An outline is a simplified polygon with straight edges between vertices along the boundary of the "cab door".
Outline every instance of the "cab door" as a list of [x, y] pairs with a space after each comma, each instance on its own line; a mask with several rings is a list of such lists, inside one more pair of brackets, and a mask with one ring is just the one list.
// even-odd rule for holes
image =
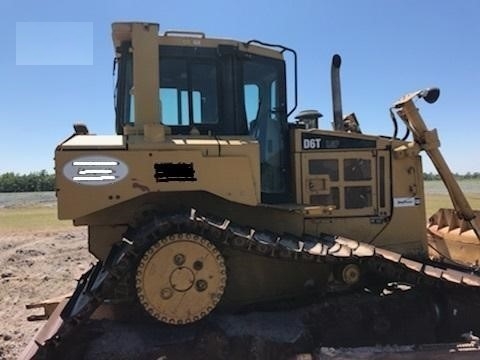
[[285, 70], [283, 61], [251, 55], [243, 64], [243, 91], [246, 116], [250, 135], [258, 140], [260, 149], [261, 179], [261, 194], [263, 203], [277, 204], [291, 202], [291, 193], [289, 163], [288, 128], [286, 110]]

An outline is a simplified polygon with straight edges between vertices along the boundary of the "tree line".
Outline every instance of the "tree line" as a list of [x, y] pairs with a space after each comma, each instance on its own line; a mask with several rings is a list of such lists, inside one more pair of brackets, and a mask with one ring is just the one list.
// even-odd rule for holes
[[[4, 173], [0, 175], [0, 192], [25, 192], [48, 191], [55, 191], [55, 175], [47, 173], [46, 169], [38, 172], [32, 172], [28, 174], [19, 174], [11, 172]], [[454, 175], [458, 180], [471, 179], [480, 179], [480, 172], [468, 172], [465, 174], [461, 174], [455, 173]], [[429, 172], [431, 173], [424, 173], [423, 177], [425, 181], [436, 180], [441, 180], [440, 175]]]
[[[454, 173], [454, 177], [458, 180], [459, 180], [480, 179], [480, 172], [468, 172], [464, 174], [462, 174]], [[429, 173], [425, 173], [424, 172], [423, 177], [425, 181], [436, 180], [441, 180], [441, 178], [439, 174], [435, 174], [430, 172]]]
[[32, 172], [28, 174], [19, 174], [11, 172], [4, 173], [0, 175], [0, 192], [26, 192], [49, 191], [55, 191], [55, 178], [54, 174], [50, 174], [45, 170], [37, 172]]

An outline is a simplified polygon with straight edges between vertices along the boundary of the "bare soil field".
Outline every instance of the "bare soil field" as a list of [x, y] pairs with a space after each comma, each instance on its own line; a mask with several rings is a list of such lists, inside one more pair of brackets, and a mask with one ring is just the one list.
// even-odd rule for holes
[[28, 315], [41, 313], [41, 309], [37, 310], [26, 310], [25, 305], [66, 294], [73, 290], [80, 275], [85, 272], [94, 260], [87, 250], [86, 229], [74, 227], [54, 219], [56, 204], [51, 193], [34, 194], [4, 194], [0, 199], [0, 250], [0, 317], [1, 321], [0, 334], [0, 359], [15, 359], [44, 322], [30, 322], [26, 320]]
[[86, 233], [84, 229], [77, 229], [73, 229], [32, 232], [0, 232], [0, 261], [1, 265], [0, 276], [0, 317], [2, 321], [0, 332], [0, 359], [11, 359], [18, 355], [39, 328], [44, 322], [30, 322], [26, 321], [27, 316], [35, 313], [35, 311], [25, 309], [25, 305], [65, 294], [73, 290], [75, 286], [75, 282], [86, 270], [93, 259], [89, 254], [86, 248]]

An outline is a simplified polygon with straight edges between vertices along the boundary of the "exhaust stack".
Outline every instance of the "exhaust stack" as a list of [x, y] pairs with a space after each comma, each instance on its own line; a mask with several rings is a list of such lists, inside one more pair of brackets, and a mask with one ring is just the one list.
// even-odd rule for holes
[[332, 57], [331, 72], [331, 86], [332, 92], [333, 114], [333, 124], [334, 130], [342, 131], [344, 130], [343, 123], [342, 105], [341, 98], [340, 70], [341, 63], [341, 59], [340, 55], [336, 54]]

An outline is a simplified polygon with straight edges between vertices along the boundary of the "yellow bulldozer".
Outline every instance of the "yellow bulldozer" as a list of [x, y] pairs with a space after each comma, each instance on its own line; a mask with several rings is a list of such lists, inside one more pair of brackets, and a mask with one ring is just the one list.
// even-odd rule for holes
[[[79, 281], [73, 296], [59, 304], [47, 323], [24, 353], [25, 358], [41, 358], [68, 351], [69, 337], [103, 305], [124, 306], [122, 312], [135, 311], [169, 329], [187, 328], [219, 316], [243, 316], [252, 312], [271, 312], [308, 308], [329, 302], [319, 319], [311, 322], [312, 328], [329, 325], [325, 312], [339, 312], [333, 321], [342, 330], [340, 313], [353, 302], [359, 318], [373, 317], [372, 342], [397, 327], [392, 319], [401, 303], [435, 310], [428, 320], [429, 326], [449, 328], [432, 341], [450, 340], [452, 330], [465, 331], [478, 329], [479, 312], [471, 311], [480, 305], [480, 276], [477, 269], [480, 258], [480, 221], [466, 200], [439, 151], [440, 144], [436, 130], [428, 130], [414, 102], [421, 99], [434, 104], [440, 93], [436, 87], [404, 95], [389, 108], [394, 127], [391, 136], [364, 135], [355, 114], [342, 115], [340, 87], [340, 55], [332, 58], [333, 130], [320, 127], [320, 112], [312, 110], [297, 112], [297, 54], [289, 47], [253, 40], [246, 42], [208, 38], [200, 32], [168, 31], [159, 35], [158, 24], [129, 22], [112, 24], [117, 79], [115, 94], [116, 135], [92, 135], [84, 124], [75, 124], [75, 132], [55, 148], [56, 189], [59, 219], [71, 219], [76, 226], [88, 226], [88, 250], [99, 260]], [[427, 152], [447, 187], [455, 209], [440, 211], [427, 220], [420, 152]], [[289, 109], [287, 102], [285, 53], [293, 59], [294, 99]], [[351, 345], [328, 340], [328, 335], [311, 330], [310, 335], [317, 343]], [[349, 316], [350, 328], [358, 328], [358, 334], [370, 331], [365, 321], [355, 323], [355, 316]], [[311, 352], [311, 346], [294, 345], [299, 352]], [[374, 320], [380, 306], [383, 310], [382, 321]], [[368, 293], [368, 300], [357, 300], [361, 293]], [[392, 298], [396, 306], [383, 306]], [[400, 128], [407, 129], [404, 137], [399, 136]], [[385, 342], [402, 342], [393, 337]]]

